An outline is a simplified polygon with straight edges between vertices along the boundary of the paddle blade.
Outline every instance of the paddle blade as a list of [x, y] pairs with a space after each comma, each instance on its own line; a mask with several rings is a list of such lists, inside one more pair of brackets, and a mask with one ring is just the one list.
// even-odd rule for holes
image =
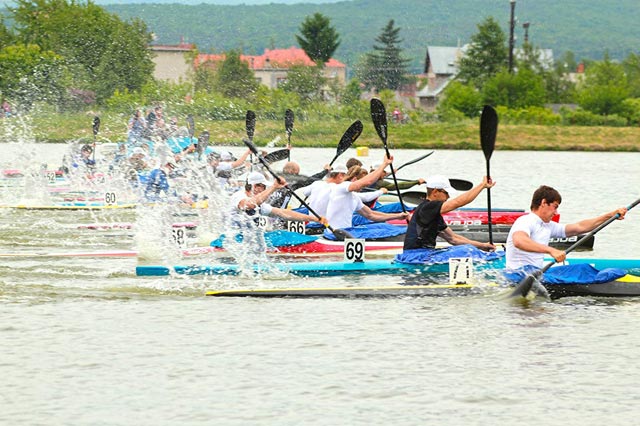
[[382, 141], [386, 150], [387, 142], [387, 121], [386, 110], [384, 105], [381, 100], [376, 98], [372, 98], [370, 102], [371, 115], [374, 126], [378, 135]]
[[434, 153], [434, 151], [432, 151], [428, 153], [406, 163], [400, 166], [396, 169], [395, 168], [396, 172], [407, 166], [411, 165], [420, 161], [428, 157]]
[[361, 121], [357, 120], [346, 130], [341, 139], [337, 148], [337, 157], [343, 153], [352, 146], [353, 143], [358, 139], [361, 134], [363, 130], [363, 125]]
[[100, 119], [98, 116], [94, 116], [93, 121], [93, 133], [94, 137], [98, 134], [100, 126]]
[[205, 151], [208, 145], [209, 139], [210, 136], [208, 131], [203, 131], [198, 138], [198, 143], [197, 148], [198, 158], [200, 159]]
[[285, 112], [285, 129], [288, 137], [290, 137], [293, 131], [294, 121], [294, 114], [292, 110], [288, 108]]
[[457, 190], [460, 191], [467, 191], [473, 188], [473, 183], [469, 181], [465, 180], [459, 179], [450, 178], [449, 181], [452, 187]]
[[523, 279], [522, 279], [508, 297], [509, 298], [515, 298], [520, 297], [525, 298], [530, 291], [536, 279], [535, 275], [529, 274]]
[[497, 114], [494, 108], [489, 105], [485, 105], [482, 112], [480, 122], [480, 132], [481, 146], [486, 160], [488, 161], [491, 157], [495, 147], [495, 142], [497, 134], [498, 120]]
[[266, 154], [264, 157], [265, 162], [269, 164], [287, 159], [289, 153], [289, 149], [285, 148]]
[[246, 114], [246, 134], [250, 141], [252, 141], [255, 129], [256, 116], [254, 112], [250, 110], [248, 110]]
[[187, 120], [187, 127], [190, 138], [191, 137], [192, 139], [195, 133], [195, 126], [194, 119], [192, 114], [189, 114], [187, 117], [186, 122]]
[[253, 154], [258, 155], [258, 158], [262, 160], [263, 160], [261, 156], [259, 154], [256, 147], [253, 142], [247, 139], [243, 139], [243, 143], [249, 148], [252, 153]]
[[348, 238], [353, 238], [353, 236], [348, 232], [344, 230], [340, 229], [330, 229], [338, 241], [343, 241]]

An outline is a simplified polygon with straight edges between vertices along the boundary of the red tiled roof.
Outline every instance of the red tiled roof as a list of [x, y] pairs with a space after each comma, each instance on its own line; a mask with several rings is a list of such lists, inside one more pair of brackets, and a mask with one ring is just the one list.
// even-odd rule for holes
[[195, 44], [185, 43], [179, 43], [181, 44], [173, 45], [150, 45], [151, 50], [172, 51], [188, 51], [195, 50]]
[[[240, 55], [240, 59], [248, 64], [251, 69], [262, 69], [267, 68], [266, 64], [269, 63], [269, 66], [275, 68], [288, 68], [294, 65], [301, 65], [312, 66], [314, 63], [301, 48], [293, 47], [286, 49], [266, 49], [262, 55]], [[225, 54], [199, 54], [195, 59], [196, 66], [208, 61], [217, 62], [224, 60]], [[325, 67], [342, 68], [346, 66], [342, 63], [332, 58], [325, 63]]]

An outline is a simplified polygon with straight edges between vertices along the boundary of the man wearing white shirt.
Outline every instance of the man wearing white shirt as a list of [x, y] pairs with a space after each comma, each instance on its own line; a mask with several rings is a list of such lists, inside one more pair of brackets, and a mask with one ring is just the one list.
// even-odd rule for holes
[[506, 248], [506, 268], [511, 269], [517, 269], [527, 265], [531, 265], [542, 268], [544, 255], [547, 254], [554, 258], [556, 262], [563, 262], [566, 258], [566, 252], [549, 246], [550, 238], [565, 238], [589, 232], [615, 215], [619, 214], [619, 219], [623, 219], [627, 211], [625, 207], [609, 212], [594, 218], [584, 220], [571, 224], [564, 225], [551, 221], [556, 214], [562, 199], [558, 191], [551, 187], [543, 185], [534, 192], [531, 204], [531, 213], [518, 218], [512, 226], [507, 239]]

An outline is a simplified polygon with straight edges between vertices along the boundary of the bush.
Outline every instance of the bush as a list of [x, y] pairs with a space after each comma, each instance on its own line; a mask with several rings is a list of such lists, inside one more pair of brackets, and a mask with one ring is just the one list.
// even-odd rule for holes
[[522, 109], [507, 109], [509, 108], [499, 106], [497, 109], [498, 115], [502, 123], [519, 124], [552, 125], [557, 125], [562, 123], [562, 117], [553, 113], [551, 109], [539, 107], [530, 107]]
[[627, 119], [618, 115], [603, 116], [584, 110], [580, 109], [573, 111], [563, 108], [559, 111], [562, 117], [562, 124], [567, 125], [596, 126], [623, 127], [627, 125]]

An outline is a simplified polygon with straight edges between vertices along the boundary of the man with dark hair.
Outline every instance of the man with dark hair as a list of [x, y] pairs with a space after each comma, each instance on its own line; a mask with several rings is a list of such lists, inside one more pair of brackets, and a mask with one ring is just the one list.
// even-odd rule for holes
[[562, 200], [561, 196], [558, 191], [551, 187], [542, 185], [534, 192], [531, 203], [531, 213], [518, 218], [512, 226], [507, 239], [506, 248], [506, 268], [511, 269], [517, 269], [529, 265], [542, 268], [544, 255], [547, 254], [554, 258], [557, 263], [566, 260], [566, 252], [549, 246], [550, 238], [565, 238], [589, 232], [615, 215], [620, 214], [619, 219], [623, 219], [627, 211], [625, 207], [620, 208], [593, 218], [584, 220], [571, 224], [563, 225], [552, 221]]

